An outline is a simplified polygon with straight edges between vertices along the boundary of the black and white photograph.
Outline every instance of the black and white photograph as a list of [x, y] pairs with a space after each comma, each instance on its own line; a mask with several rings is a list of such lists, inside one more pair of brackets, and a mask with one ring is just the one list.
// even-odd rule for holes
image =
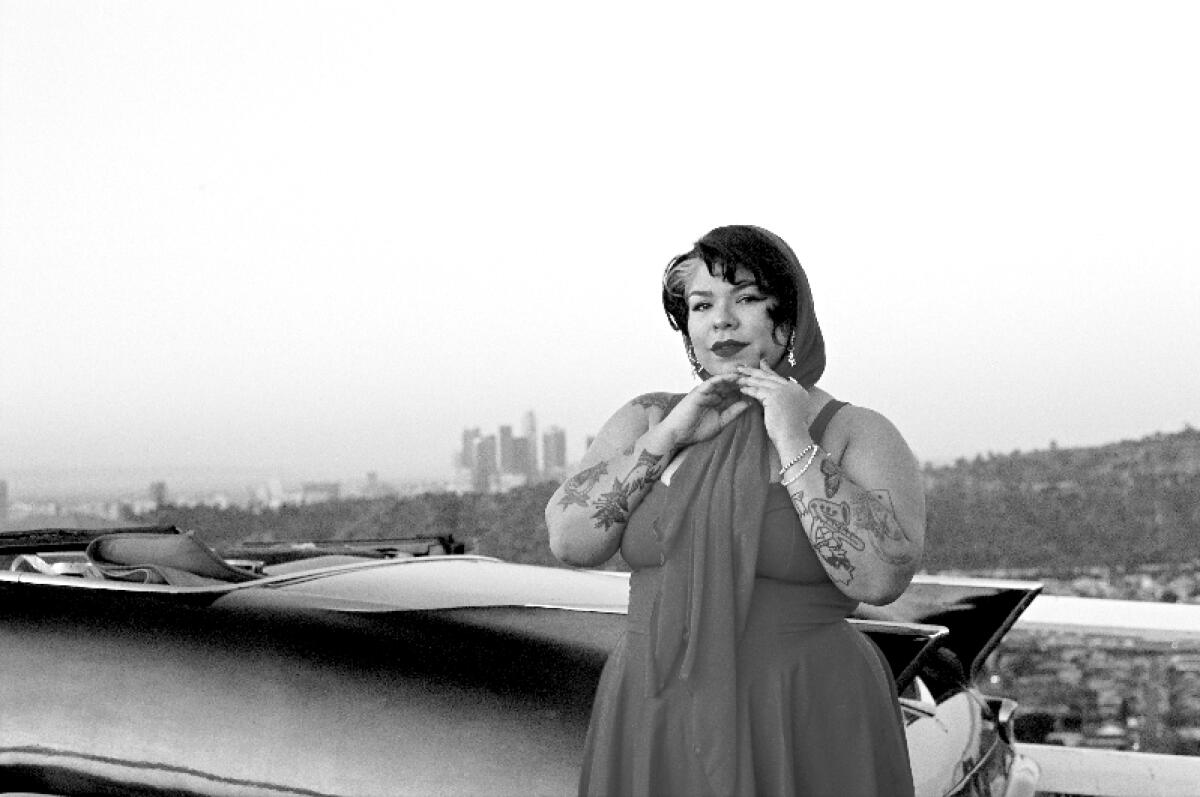
[[393, 2], [382, 0], [0, 0], [0, 795], [151, 797], [858, 797], [1200, 797], [1200, 8], [1186, 1], [957, 3]]

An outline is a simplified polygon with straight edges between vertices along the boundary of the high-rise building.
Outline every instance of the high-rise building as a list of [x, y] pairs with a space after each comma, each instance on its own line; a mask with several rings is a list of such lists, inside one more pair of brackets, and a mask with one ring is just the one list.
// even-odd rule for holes
[[499, 485], [497, 462], [497, 438], [493, 435], [488, 435], [480, 438], [476, 447], [476, 456], [472, 473], [472, 489], [476, 492], [486, 493], [494, 491]]
[[[531, 409], [523, 414], [521, 426], [522, 436], [514, 435], [514, 426], [506, 424], [499, 426], [497, 435], [481, 436], [479, 428], [465, 429], [462, 436], [462, 450], [454, 457], [459, 469], [459, 488], [480, 492], [491, 492], [507, 490], [521, 485], [534, 483], [544, 478], [562, 478], [565, 473], [566, 455], [565, 430], [551, 426], [545, 438], [539, 439], [536, 415]], [[539, 457], [539, 442], [545, 449]]]
[[6, 521], [8, 516], [9, 502], [8, 486], [6, 480], [0, 480], [0, 522]]
[[519, 472], [515, 452], [513, 429], [511, 425], [501, 425], [499, 429], [499, 447], [498, 451], [499, 469], [501, 473], [514, 473]]
[[544, 477], [548, 479], [561, 479], [565, 477], [567, 459], [566, 448], [566, 431], [559, 426], [550, 426], [544, 434], [543, 439], [542, 453], [543, 457], [542, 470]]
[[522, 471], [530, 475], [530, 480], [534, 482], [539, 471], [538, 441], [536, 415], [532, 409], [524, 414], [522, 428], [523, 436], [529, 441], [530, 459]]
[[464, 429], [462, 435], [461, 448], [456, 458], [456, 466], [461, 469], [469, 470], [473, 470], [473, 465], [475, 461], [475, 454], [477, 442], [480, 437], [480, 429], [477, 427]]

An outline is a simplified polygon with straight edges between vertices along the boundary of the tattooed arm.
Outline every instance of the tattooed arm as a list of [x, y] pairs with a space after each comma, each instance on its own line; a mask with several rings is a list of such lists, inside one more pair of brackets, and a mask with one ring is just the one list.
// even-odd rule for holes
[[892, 601], [904, 591], [918, 567], [924, 548], [925, 498], [916, 460], [900, 433], [884, 416], [861, 407], [846, 407], [837, 416], [825, 439], [842, 452], [837, 460], [820, 448], [806, 470], [813, 442], [808, 432], [816, 402], [807, 389], [776, 374], [765, 360], [759, 366], [738, 366], [740, 391], [763, 404], [765, 428], [783, 464], [804, 455], [781, 476], [814, 550], [831, 578], [847, 596], [876, 606]]
[[[924, 544], [925, 510], [924, 494], [916, 461], [899, 432], [882, 415], [862, 408], [846, 407], [843, 422], [850, 426], [849, 441], [839, 464], [822, 449], [804, 475], [786, 486], [814, 550], [831, 578], [845, 594], [862, 602], [879, 605], [893, 601], [904, 591], [920, 563]], [[779, 455], [785, 463], [800, 453], [811, 440], [802, 438], [780, 442]], [[803, 461], [783, 475], [786, 482], [803, 466]]]
[[750, 405], [738, 389], [736, 373], [709, 377], [684, 396], [660, 393], [642, 395], [620, 409], [603, 428], [576, 470], [553, 495], [545, 511], [551, 550], [564, 563], [580, 566], [601, 565], [619, 549], [627, 520], [677, 451], [715, 435]]
[[627, 520], [675, 452], [675, 442], [659, 422], [683, 396], [662, 393], [641, 395], [621, 408], [605, 425], [580, 463], [578, 470], [566, 479], [552, 497], [546, 509], [546, 518], [552, 552], [564, 563], [579, 566], [594, 566], [604, 563], [618, 550]]

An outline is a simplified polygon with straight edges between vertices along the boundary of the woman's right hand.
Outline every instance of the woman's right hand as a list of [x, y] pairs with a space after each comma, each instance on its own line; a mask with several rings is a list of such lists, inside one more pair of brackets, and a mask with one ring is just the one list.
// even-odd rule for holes
[[654, 430], [664, 436], [673, 451], [712, 438], [749, 407], [749, 400], [741, 393], [738, 382], [739, 374], [733, 373], [710, 377], [696, 387], [679, 402]]

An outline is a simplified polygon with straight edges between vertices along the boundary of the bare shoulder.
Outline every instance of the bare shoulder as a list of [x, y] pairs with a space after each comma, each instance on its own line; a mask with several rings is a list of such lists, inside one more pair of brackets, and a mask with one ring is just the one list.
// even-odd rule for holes
[[853, 458], [864, 456], [871, 457], [880, 456], [915, 459], [899, 429], [885, 415], [871, 408], [850, 404], [841, 408], [831, 419], [826, 434], [826, 449], [833, 453], [837, 461], [843, 461], [849, 456]]
[[842, 471], [852, 480], [877, 498], [882, 497], [894, 510], [895, 516], [910, 540], [923, 541], [926, 512], [925, 496], [918, 462], [906, 440], [893, 422], [880, 412], [864, 407], [849, 405], [840, 410], [831, 422], [828, 430], [836, 435], [840, 449], [829, 449], [834, 455], [834, 472]]
[[893, 436], [900, 436], [899, 430], [885, 415], [873, 409], [851, 404], [843, 408], [838, 414], [842, 416], [851, 440], [885, 438]]

